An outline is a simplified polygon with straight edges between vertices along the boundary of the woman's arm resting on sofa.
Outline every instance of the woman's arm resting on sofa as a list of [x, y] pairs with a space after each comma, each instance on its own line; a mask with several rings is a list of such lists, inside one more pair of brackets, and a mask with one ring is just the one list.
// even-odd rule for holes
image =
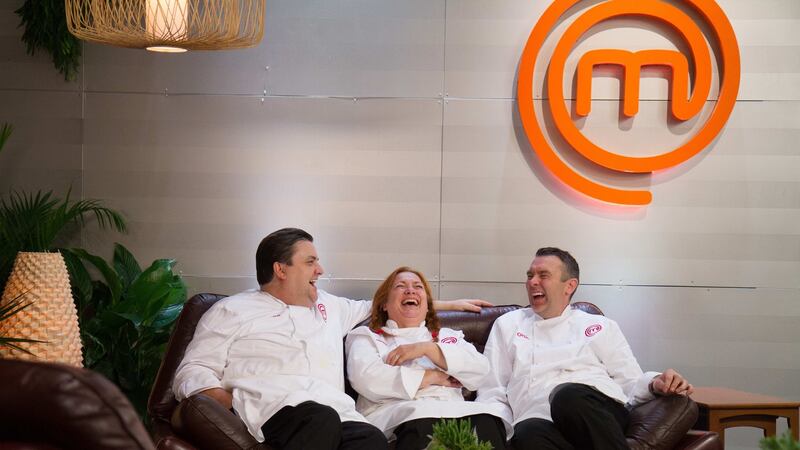
[[441, 301], [443, 300], [434, 301], [434, 306], [437, 311], [444, 311], [448, 310], [455, 311], [459, 311], [480, 312], [482, 307], [490, 307], [495, 305], [487, 301], [479, 299], [457, 299], [459, 300]]

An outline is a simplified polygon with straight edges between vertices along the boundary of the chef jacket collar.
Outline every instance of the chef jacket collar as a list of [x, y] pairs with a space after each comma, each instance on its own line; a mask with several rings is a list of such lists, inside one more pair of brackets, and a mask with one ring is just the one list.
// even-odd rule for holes
[[531, 309], [533, 316], [535, 322], [539, 322], [543, 325], [555, 325], [564, 321], [568, 319], [572, 315], [573, 311], [570, 302], [565, 308], [559, 316], [548, 319], [545, 319], [540, 316]]

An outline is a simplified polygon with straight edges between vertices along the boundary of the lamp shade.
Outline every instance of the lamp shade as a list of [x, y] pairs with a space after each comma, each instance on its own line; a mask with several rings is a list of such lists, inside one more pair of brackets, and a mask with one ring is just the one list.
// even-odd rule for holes
[[132, 48], [145, 48], [149, 50], [167, 52], [179, 52], [189, 50], [213, 50], [251, 47], [257, 45], [263, 37], [265, 0], [65, 0], [67, 24], [71, 33], [82, 40]]
[[35, 359], [63, 363], [82, 367], [81, 343], [76, 309], [71, 293], [69, 277], [63, 257], [60, 253], [35, 253], [19, 252], [15, 260], [13, 269], [0, 302], [6, 304], [21, 296], [24, 302], [31, 305], [0, 323], [0, 335], [42, 341], [34, 343], [17, 343], [33, 354], [29, 354], [9, 347], [0, 347], [0, 357], [23, 359]]

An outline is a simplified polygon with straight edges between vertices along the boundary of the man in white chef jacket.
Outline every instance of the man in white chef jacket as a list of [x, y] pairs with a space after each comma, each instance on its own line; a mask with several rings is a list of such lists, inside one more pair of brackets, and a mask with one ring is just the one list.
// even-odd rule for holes
[[499, 317], [494, 324], [484, 351], [493, 369], [479, 390], [477, 401], [496, 404], [504, 410], [504, 419], [514, 449], [628, 449], [624, 433], [627, 424], [629, 408], [653, 399], [655, 395], [689, 395], [693, 386], [674, 370], [643, 373], [617, 323], [603, 316], [589, 314], [569, 307], [570, 300], [579, 284], [579, 263], [567, 252], [554, 247], [539, 248], [527, 274], [526, 286], [530, 307], [517, 310]]
[[[176, 373], [173, 389], [178, 400], [197, 394], [208, 395], [238, 415], [256, 439], [282, 450], [350, 449], [386, 449], [386, 437], [355, 410], [354, 400], [344, 392], [343, 351], [342, 338], [358, 323], [370, 315], [371, 302], [345, 299], [317, 289], [316, 282], [323, 272], [311, 235], [301, 229], [285, 228], [270, 234], [262, 240], [256, 253], [256, 270], [260, 289], [246, 291], [219, 301], [206, 312], [199, 322], [194, 336]], [[477, 309], [490, 304], [481, 301], [442, 302], [445, 309]]]

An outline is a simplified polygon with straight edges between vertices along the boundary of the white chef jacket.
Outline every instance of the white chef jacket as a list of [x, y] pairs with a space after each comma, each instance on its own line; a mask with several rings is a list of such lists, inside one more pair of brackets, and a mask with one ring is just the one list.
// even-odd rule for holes
[[592, 386], [611, 398], [634, 406], [653, 399], [654, 395], [649, 392], [649, 383], [658, 372], [643, 373], [617, 323], [605, 316], [589, 314], [568, 306], [559, 317], [544, 319], [527, 307], [507, 313], [497, 319], [493, 326], [484, 351], [493, 370], [481, 386], [476, 401], [504, 405], [503, 417], [509, 437], [513, 434], [513, 425], [530, 418], [551, 419], [549, 398], [553, 389], [563, 383], [579, 383]]
[[370, 314], [371, 302], [349, 300], [321, 291], [313, 308], [288, 305], [268, 293], [258, 290], [250, 290], [218, 301], [201, 318], [174, 379], [173, 390], [178, 401], [209, 388], [222, 388], [232, 392], [233, 408], [246, 425], [250, 433], [260, 442], [265, 441], [260, 427], [281, 408], [311, 401], [330, 406], [337, 411], [342, 421], [367, 421], [356, 409], [353, 399], [344, 392], [343, 357], [342, 339], [350, 329]]
[[476, 350], [474, 346], [465, 340], [462, 332], [445, 328], [439, 331], [437, 344], [445, 357], [447, 371], [437, 367], [427, 356], [408, 361], [400, 366], [392, 366], [385, 363], [385, 359], [389, 352], [401, 345], [432, 341], [432, 335], [423, 322], [420, 327], [408, 328], [398, 328], [394, 321], [388, 320], [381, 335], [363, 326], [351, 331], [346, 340], [347, 362], [347, 373], [352, 386], [360, 395], [355, 406], [369, 421], [384, 432], [387, 437], [391, 437], [395, 428], [402, 423], [415, 419], [437, 417], [451, 418], [486, 413], [499, 415], [498, 408], [492, 405], [465, 401], [460, 388], [455, 388], [436, 385], [419, 388], [426, 369], [440, 369], [459, 380], [467, 389], [476, 390], [490, 369], [486, 358]]

